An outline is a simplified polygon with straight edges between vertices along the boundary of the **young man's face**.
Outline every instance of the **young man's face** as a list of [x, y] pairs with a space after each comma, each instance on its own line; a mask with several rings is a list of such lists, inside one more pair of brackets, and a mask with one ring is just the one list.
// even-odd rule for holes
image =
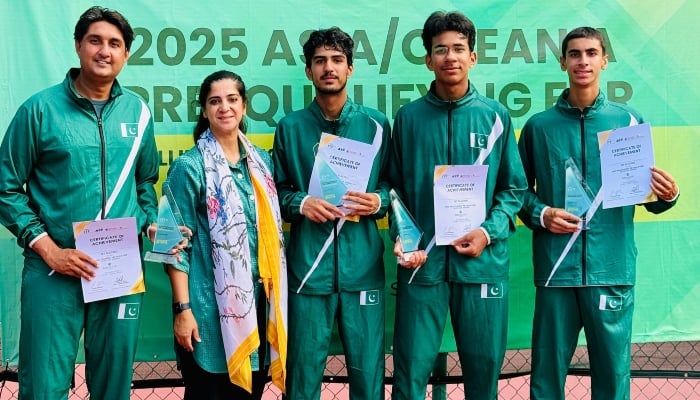
[[103, 21], [93, 22], [89, 27], [88, 30], [81, 40], [75, 42], [75, 47], [80, 60], [81, 74], [94, 81], [110, 81], [115, 79], [125, 64], [129, 54], [126, 47], [121, 31], [113, 24]]
[[447, 87], [467, 83], [469, 69], [475, 65], [477, 57], [475, 52], [470, 51], [467, 37], [460, 33], [455, 31], [446, 31], [432, 38], [432, 45], [430, 54], [426, 55], [425, 60], [427, 68], [434, 72], [437, 85]]
[[341, 51], [335, 49], [324, 47], [317, 47], [311, 61], [311, 67], [306, 67], [306, 72], [307, 78], [313, 82], [317, 92], [325, 94], [336, 94], [341, 92], [345, 89], [348, 78], [353, 74], [353, 66], [348, 65], [348, 61], [346, 55]]
[[560, 59], [561, 67], [562, 71], [566, 71], [568, 75], [570, 86], [574, 88], [598, 87], [600, 74], [601, 70], [605, 69], [607, 65], [608, 59], [607, 55], [604, 55], [600, 41], [595, 38], [579, 38], [568, 41], [566, 53]]

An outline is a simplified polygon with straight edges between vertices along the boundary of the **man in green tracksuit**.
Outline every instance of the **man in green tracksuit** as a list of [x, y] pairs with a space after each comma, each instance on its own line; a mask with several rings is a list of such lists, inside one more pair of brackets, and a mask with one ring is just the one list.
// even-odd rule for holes
[[[599, 207], [602, 198], [600, 153], [597, 133], [641, 123], [642, 119], [638, 113], [626, 105], [610, 102], [600, 90], [599, 74], [607, 65], [605, 41], [600, 32], [592, 28], [584, 27], [572, 30], [562, 42], [561, 69], [568, 74], [570, 87], [561, 94], [555, 106], [530, 118], [522, 130], [519, 147], [529, 186], [520, 216], [524, 223], [533, 230], [534, 279], [536, 287], [535, 313], [533, 325], [531, 399], [564, 399], [565, 379], [581, 328], [585, 331], [591, 370], [592, 398], [604, 400], [630, 399], [630, 349], [636, 261], [633, 226], [634, 206], [607, 208]], [[651, 169], [652, 181], [651, 188], [660, 200], [644, 204], [645, 208], [654, 213], [665, 211], [675, 204], [679, 191], [671, 175], [656, 167]], [[567, 179], [567, 165], [574, 163], [581, 187], [590, 187], [593, 204], [581, 218], [565, 210]]]
[[[379, 399], [384, 397], [384, 286], [383, 241], [379, 234], [376, 221], [384, 216], [388, 207], [388, 186], [382, 175], [388, 156], [387, 144], [390, 133], [390, 126], [386, 117], [378, 111], [353, 103], [347, 96], [346, 84], [353, 71], [352, 56], [353, 40], [337, 27], [313, 32], [303, 47], [307, 77], [316, 88], [315, 100], [303, 110], [290, 113], [280, 121], [276, 130], [273, 149], [274, 169], [282, 216], [292, 224], [287, 250], [289, 295], [288, 322], [287, 398], [291, 400], [311, 400], [320, 398], [321, 381], [325, 368], [334, 320], [337, 324], [344, 349], [352, 399]], [[327, 189], [339, 186], [339, 178], [326, 180], [322, 166], [338, 164], [361, 166], [370, 173], [366, 190], [350, 190], [333, 201], [313, 188]], [[332, 142], [347, 143], [347, 148], [330, 150]], [[337, 135], [337, 139], [327, 135], [321, 143], [322, 133]], [[363, 163], [356, 154], [366, 155]], [[346, 182], [360, 178], [359, 174], [352, 179], [342, 179]]]
[[132, 295], [88, 303], [83, 302], [80, 278], [92, 279], [96, 260], [75, 248], [72, 222], [134, 216], [144, 232], [157, 217], [156, 195], [153, 185], [157, 181], [159, 162], [154, 138], [151, 114], [146, 104], [135, 94], [121, 87], [115, 79], [125, 64], [134, 35], [126, 19], [116, 11], [93, 6], [80, 16], [74, 31], [75, 47], [80, 60], [80, 68], [70, 69], [63, 83], [35, 94], [20, 107], [6, 132], [0, 147], [0, 222], [15, 235], [25, 257], [21, 294], [21, 329], [19, 349], [19, 397], [25, 399], [67, 399], [80, 339], [84, 333], [87, 384], [92, 399], [129, 399], [142, 294]]
[[[424, 234], [420, 250], [405, 261], [398, 239], [393, 252], [402, 260], [399, 267], [394, 342], [394, 382], [392, 393], [394, 399], [424, 399], [428, 379], [437, 357], [449, 308], [462, 368], [466, 398], [491, 400], [497, 397], [497, 382], [505, 353], [507, 326], [509, 252], [507, 239], [515, 230], [516, 214], [521, 206], [526, 182], [517, 150], [511, 119], [503, 105], [480, 95], [469, 81], [468, 72], [476, 61], [474, 24], [460, 12], [435, 12], [426, 20], [422, 34], [427, 66], [436, 76], [427, 94], [400, 109], [395, 119], [390, 158], [390, 180]], [[445, 226], [435, 226], [433, 187], [435, 168], [439, 165], [488, 165], [484, 198], [485, 220], [475, 228], [463, 233], [448, 246], [433, 246], [434, 234]], [[392, 238], [396, 230], [392, 220]]]

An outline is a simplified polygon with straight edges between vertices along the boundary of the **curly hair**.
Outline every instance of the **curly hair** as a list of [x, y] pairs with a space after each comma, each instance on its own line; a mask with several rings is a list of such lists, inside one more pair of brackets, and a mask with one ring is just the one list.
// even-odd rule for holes
[[303, 51], [305, 59], [306, 67], [310, 69], [313, 56], [317, 48], [322, 47], [334, 49], [343, 52], [347, 59], [348, 65], [352, 67], [353, 61], [353, 55], [354, 41], [349, 35], [337, 27], [331, 27], [331, 28], [313, 31], [303, 46]]

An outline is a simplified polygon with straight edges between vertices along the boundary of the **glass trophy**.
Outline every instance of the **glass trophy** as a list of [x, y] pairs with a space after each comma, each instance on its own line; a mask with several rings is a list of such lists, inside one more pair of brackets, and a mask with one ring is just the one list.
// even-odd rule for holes
[[566, 182], [565, 193], [565, 211], [582, 218], [580, 228], [585, 230], [589, 228], [589, 221], [586, 220], [585, 215], [592, 203], [594, 198], [593, 193], [583, 180], [580, 171], [573, 160], [570, 157], [565, 163]]
[[391, 208], [394, 214], [394, 220], [397, 225], [399, 235], [399, 239], [402, 247], [403, 257], [405, 261], [408, 261], [412, 252], [419, 250], [420, 241], [423, 235], [422, 231], [418, 226], [415, 220], [396, 193], [393, 188], [389, 191]]
[[187, 237], [183, 233], [180, 228], [184, 226], [184, 222], [175, 202], [170, 187], [163, 185], [163, 194], [159, 200], [157, 228], [152, 250], [145, 253], [144, 260], [169, 264], [175, 264], [178, 260], [177, 255], [171, 253], [171, 250]]
[[317, 160], [319, 163], [319, 175], [320, 185], [323, 197], [324, 200], [336, 206], [342, 205], [343, 197], [348, 190], [346, 186], [343, 182], [328, 164], [324, 160], [317, 156]]

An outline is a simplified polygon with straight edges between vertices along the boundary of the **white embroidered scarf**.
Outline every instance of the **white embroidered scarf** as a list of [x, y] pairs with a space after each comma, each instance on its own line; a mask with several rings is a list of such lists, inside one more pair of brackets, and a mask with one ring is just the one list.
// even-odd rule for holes
[[[206, 183], [206, 199], [214, 265], [215, 288], [229, 376], [232, 383], [252, 392], [252, 372], [250, 356], [260, 345], [251, 267], [251, 257], [242, 202], [222, 148], [211, 132], [207, 129], [196, 143], [204, 159]], [[269, 305], [269, 312], [267, 320], [267, 339], [270, 344], [270, 373], [274, 384], [285, 393], [287, 341], [287, 276], [280, 211], [272, 173], [245, 135], [239, 131], [238, 137], [248, 155], [245, 159], [254, 189], [258, 239], [258, 267]]]

